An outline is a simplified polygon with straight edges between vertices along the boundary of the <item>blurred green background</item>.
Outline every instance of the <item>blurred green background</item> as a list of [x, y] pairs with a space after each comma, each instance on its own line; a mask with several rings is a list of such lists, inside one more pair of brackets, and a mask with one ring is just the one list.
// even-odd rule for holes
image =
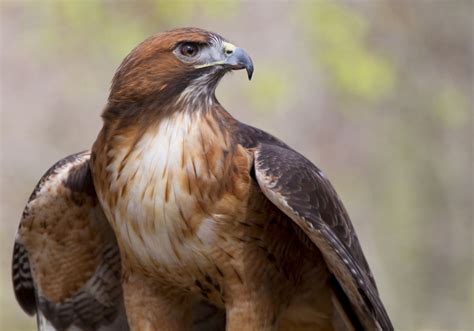
[[224, 79], [217, 91], [221, 103], [238, 119], [264, 129], [283, 139], [323, 169], [338, 190], [353, 220], [366, 255], [376, 277], [382, 298], [398, 330], [473, 330], [474, 277], [473, 272], [473, 43], [473, 2], [460, 0], [248, 2], [230, 1], [25, 1], [1, 0], [1, 202], [0, 330], [34, 330], [34, 319], [26, 316], [15, 302], [10, 281], [10, 262], [13, 239], [24, 204], [38, 179], [52, 163], [70, 153], [89, 148], [101, 127], [100, 112], [105, 103], [111, 78], [120, 61], [138, 42], [157, 32], [179, 26], [197, 26], [217, 32], [248, 51], [255, 63], [254, 79], [249, 83], [241, 71]]

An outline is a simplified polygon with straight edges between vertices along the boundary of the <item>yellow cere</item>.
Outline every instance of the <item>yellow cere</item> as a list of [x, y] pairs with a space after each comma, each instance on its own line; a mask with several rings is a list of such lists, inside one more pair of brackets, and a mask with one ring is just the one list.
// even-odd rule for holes
[[232, 44], [227, 42], [223, 42], [224, 49], [225, 53], [229, 52], [233, 52], [236, 48], [236, 46]]

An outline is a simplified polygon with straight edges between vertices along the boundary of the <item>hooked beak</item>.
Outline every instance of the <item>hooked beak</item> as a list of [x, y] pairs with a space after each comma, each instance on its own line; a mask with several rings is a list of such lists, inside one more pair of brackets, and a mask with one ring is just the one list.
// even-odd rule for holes
[[253, 63], [249, 55], [241, 48], [235, 46], [229, 43], [225, 42], [224, 45], [224, 51], [226, 58], [223, 65], [229, 66], [232, 70], [246, 69], [249, 80], [251, 80], [253, 74], [254, 68]]
[[247, 53], [242, 49], [233, 45], [233, 44], [227, 42], [223, 42], [223, 49], [219, 47], [219, 49], [214, 48], [210, 48], [210, 51], [206, 54], [207, 60], [205, 63], [196, 65], [193, 67], [198, 69], [211, 67], [214, 66], [221, 66], [224, 68], [229, 68], [232, 70], [246, 69], [249, 80], [251, 80], [253, 74], [254, 68], [253, 63], [251, 59]]

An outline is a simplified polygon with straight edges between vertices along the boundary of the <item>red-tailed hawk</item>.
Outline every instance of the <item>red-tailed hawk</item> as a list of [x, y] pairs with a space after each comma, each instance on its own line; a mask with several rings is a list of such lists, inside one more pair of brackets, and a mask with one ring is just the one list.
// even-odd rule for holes
[[379, 297], [375, 283], [347, 213], [332, 186], [322, 172], [304, 157], [273, 136], [237, 121], [221, 106], [215, 96], [217, 83], [229, 70], [246, 69], [250, 79], [254, 66], [247, 53], [216, 34], [199, 29], [185, 28], [159, 34], [144, 41], [127, 56], [115, 74], [103, 118], [104, 124], [90, 153], [77, 154], [61, 161], [41, 180], [25, 210], [15, 245], [13, 275], [17, 299], [27, 312], [37, 312], [40, 320], [62, 330], [72, 326], [86, 330], [128, 328], [135, 330], [224, 330], [285, 330], [393, 330], [391, 322]]

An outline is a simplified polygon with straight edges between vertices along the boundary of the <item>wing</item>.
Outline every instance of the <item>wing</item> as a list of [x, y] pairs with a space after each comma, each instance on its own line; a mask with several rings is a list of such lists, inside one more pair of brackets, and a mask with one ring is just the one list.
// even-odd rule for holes
[[106, 220], [96, 196], [89, 167], [90, 152], [82, 152], [68, 157], [56, 163], [42, 178], [34, 190], [24, 210], [14, 245], [12, 268], [13, 285], [17, 300], [25, 312], [31, 315], [37, 314], [38, 330], [128, 330], [128, 324], [124, 313], [121, 284], [120, 255], [113, 233]]
[[237, 136], [244, 146], [254, 151], [254, 168], [252, 174], [266, 197], [301, 228], [322, 253], [330, 270], [333, 274], [332, 285], [335, 293], [346, 314], [350, 318], [356, 329], [372, 329], [393, 330], [390, 320], [379, 297], [374, 280], [359, 243], [349, 217], [331, 184], [320, 170], [304, 157], [290, 148], [280, 141], [260, 130], [241, 124]]

